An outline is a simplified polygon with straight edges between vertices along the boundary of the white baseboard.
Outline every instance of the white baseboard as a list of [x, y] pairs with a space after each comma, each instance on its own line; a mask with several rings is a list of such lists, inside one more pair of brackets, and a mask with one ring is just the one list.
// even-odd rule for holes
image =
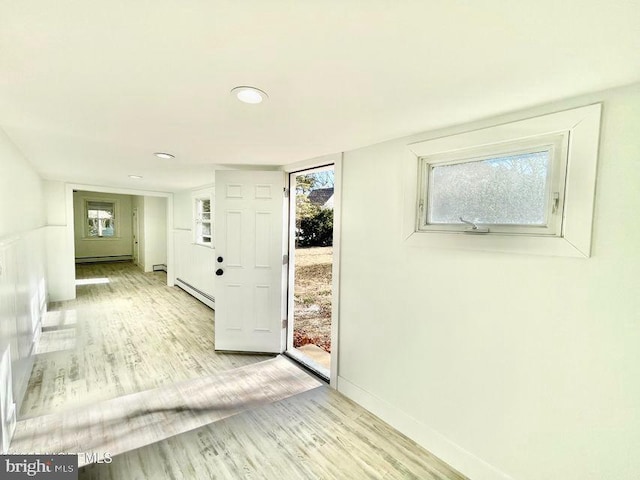
[[364, 390], [343, 377], [339, 375], [337, 385], [337, 390], [363, 407], [411, 439], [461, 473], [473, 480], [514, 480], [513, 478], [470, 453], [435, 430], [403, 412], [396, 407]]
[[203, 292], [179, 278], [176, 278], [175, 282], [175, 286], [179, 287], [206, 305], [215, 310], [215, 299], [204, 292]]

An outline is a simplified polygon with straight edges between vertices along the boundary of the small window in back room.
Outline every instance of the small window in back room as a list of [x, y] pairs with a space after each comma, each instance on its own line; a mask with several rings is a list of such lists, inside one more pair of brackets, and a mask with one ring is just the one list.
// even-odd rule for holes
[[93, 201], [87, 201], [86, 205], [87, 235], [89, 237], [96, 237], [100, 238], [105, 237], [112, 237], [116, 236], [115, 213], [115, 205], [113, 202]]
[[213, 236], [211, 212], [211, 201], [210, 197], [201, 197], [195, 199], [195, 242], [198, 244], [208, 246], [212, 246], [212, 240]]

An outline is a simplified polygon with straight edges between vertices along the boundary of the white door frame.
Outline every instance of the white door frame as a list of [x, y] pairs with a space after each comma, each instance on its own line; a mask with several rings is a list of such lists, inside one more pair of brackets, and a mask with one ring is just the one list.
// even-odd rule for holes
[[61, 254], [64, 258], [65, 270], [58, 273], [64, 286], [64, 300], [71, 300], [76, 298], [75, 277], [75, 237], [73, 191], [77, 190], [94, 192], [142, 196], [162, 197], [167, 199], [167, 286], [173, 286], [175, 278], [174, 267], [173, 236], [173, 194], [168, 192], [149, 191], [124, 188], [79, 184], [65, 183], [66, 224], [66, 236], [65, 249]]
[[[342, 177], [343, 159], [343, 154], [339, 153], [285, 166], [282, 169], [289, 174], [299, 171], [308, 170], [334, 164], [334, 208], [333, 231], [333, 253], [332, 276], [332, 309], [331, 332], [331, 354], [330, 387], [338, 389], [339, 359], [339, 329], [340, 293], [341, 219]], [[292, 286], [291, 274], [289, 276], [289, 286]], [[284, 290], [284, 295], [288, 296], [288, 289]], [[290, 261], [290, 273], [292, 266]], [[294, 195], [295, 191], [289, 194]]]
[[[133, 246], [132, 244], [133, 252], [133, 259], [135, 264], [139, 266], [140, 258], [139, 229], [140, 224], [139, 221], [139, 211], [137, 207], [132, 208], [133, 230]], [[142, 266], [142, 267], [144, 271], [144, 266]]]

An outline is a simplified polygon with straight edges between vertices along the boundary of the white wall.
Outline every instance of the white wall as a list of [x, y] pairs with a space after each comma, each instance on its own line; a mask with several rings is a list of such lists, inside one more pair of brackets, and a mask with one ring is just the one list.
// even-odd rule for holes
[[[521, 480], [556, 479], [571, 480], [636, 479], [640, 468], [640, 223], [640, 85], [461, 126], [396, 140], [345, 153], [343, 171], [339, 389], [388, 421], [473, 479], [510, 478]], [[402, 167], [406, 144], [604, 100], [592, 257], [583, 259], [409, 247], [402, 241]]]
[[[10, 345], [11, 352], [12, 386], [14, 399], [19, 406], [27, 386], [34, 358], [33, 350], [35, 341], [40, 332], [41, 318], [46, 308], [46, 296], [44, 240], [45, 206], [43, 200], [43, 188], [41, 179], [25, 158], [0, 128], [0, 357]], [[0, 395], [5, 395], [8, 385], [0, 385]]]
[[152, 272], [154, 265], [167, 265], [167, 199], [162, 197], [154, 197], [144, 196], [143, 201], [144, 208], [143, 237], [144, 255], [142, 264], [145, 272]]
[[[210, 296], [215, 298], [214, 285], [215, 259], [215, 249], [210, 247], [196, 244], [193, 229], [193, 210], [194, 200], [198, 195], [209, 194], [213, 197], [214, 186], [185, 191], [174, 194], [174, 247], [175, 277], [189, 284]], [[214, 233], [215, 231], [215, 218], [214, 220]]]
[[45, 237], [47, 283], [48, 289], [48, 301], [55, 301], [66, 300], [75, 297], [75, 284], [63, 281], [66, 277], [75, 279], [75, 264], [66, 261], [67, 257], [73, 256], [74, 242], [67, 242], [67, 220], [65, 183], [58, 181], [43, 180], [46, 221]]
[[[75, 252], [76, 259], [103, 257], [132, 256], [132, 196], [98, 192], [79, 191], [74, 193], [74, 218]], [[116, 202], [116, 229], [114, 237], [106, 238], [86, 237], [85, 202], [87, 200], [110, 201]]]
[[42, 181], [23, 155], [13, 144], [4, 131], [0, 129], [0, 193], [1, 197], [0, 208], [0, 238], [13, 234], [25, 232], [43, 226], [45, 218], [42, 189]]

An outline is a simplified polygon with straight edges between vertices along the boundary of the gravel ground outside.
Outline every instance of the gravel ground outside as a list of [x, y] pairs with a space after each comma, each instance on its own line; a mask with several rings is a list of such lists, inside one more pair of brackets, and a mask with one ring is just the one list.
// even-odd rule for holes
[[309, 248], [297, 248], [295, 252], [294, 314], [294, 347], [298, 347], [308, 344], [313, 344], [329, 352], [331, 351], [331, 311], [332, 289], [332, 247], [311, 247]]

